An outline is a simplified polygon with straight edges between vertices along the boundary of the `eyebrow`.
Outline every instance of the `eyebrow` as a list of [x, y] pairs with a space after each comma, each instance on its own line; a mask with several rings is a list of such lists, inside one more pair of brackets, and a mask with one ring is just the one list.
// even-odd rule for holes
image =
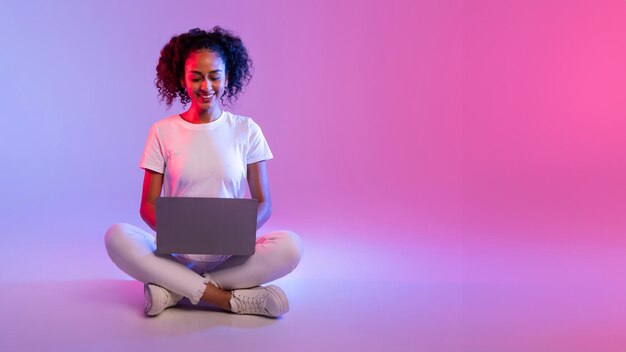
[[[218, 70], [213, 70], [209, 72], [209, 74], [216, 73], [218, 73], [222, 71], [221, 69], [216, 69]], [[197, 71], [193, 70], [189, 72], [192, 72], [190, 73], [202, 75], [202, 72]]]

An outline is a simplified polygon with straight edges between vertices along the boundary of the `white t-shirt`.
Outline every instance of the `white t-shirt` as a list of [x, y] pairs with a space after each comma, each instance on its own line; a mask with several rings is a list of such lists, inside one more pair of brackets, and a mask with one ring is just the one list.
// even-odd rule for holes
[[[162, 195], [166, 197], [201, 197], [244, 198], [246, 190], [247, 165], [259, 161], [272, 159], [273, 155], [259, 126], [251, 118], [224, 111], [218, 119], [210, 123], [198, 124], [189, 123], [177, 114], [153, 123], [138, 167], [164, 174], [163, 189]], [[218, 256], [182, 255], [190, 259], [205, 261], [219, 260]]]
[[259, 161], [272, 159], [273, 155], [259, 126], [251, 118], [224, 111], [216, 121], [203, 124], [191, 124], [178, 115], [174, 115], [157, 122], [151, 127], [141, 160], [139, 164], [140, 168], [148, 169], [164, 174], [163, 197], [202, 197], [243, 198], [246, 190], [247, 165]]

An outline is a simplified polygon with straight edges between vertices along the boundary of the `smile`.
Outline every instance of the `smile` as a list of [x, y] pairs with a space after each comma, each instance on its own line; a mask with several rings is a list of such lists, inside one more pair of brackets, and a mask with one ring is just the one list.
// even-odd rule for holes
[[209, 101], [213, 98], [215, 94], [214, 93], [212, 94], [199, 94], [199, 96], [202, 100]]

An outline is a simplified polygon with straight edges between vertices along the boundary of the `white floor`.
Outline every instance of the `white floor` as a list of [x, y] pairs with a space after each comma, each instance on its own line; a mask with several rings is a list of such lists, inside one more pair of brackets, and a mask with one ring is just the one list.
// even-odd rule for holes
[[343, 351], [626, 351], [626, 290], [623, 251], [618, 248], [590, 248], [574, 251], [560, 250], [538, 255], [536, 250], [510, 252], [510, 248], [492, 248], [490, 252], [483, 252], [478, 248], [425, 245], [395, 246], [376, 244], [374, 238], [366, 245], [337, 240], [327, 236], [306, 238], [307, 249], [300, 267], [289, 276], [275, 282], [284, 289], [290, 300], [291, 311], [280, 319], [235, 315], [210, 308], [196, 309], [186, 305], [169, 309], [158, 317], [148, 318], [143, 315], [143, 285], [128, 278], [108, 260], [100, 238], [66, 238], [57, 242], [34, 245], [26, 240], [11, 243], [14, 250], [2, 259], [3, 270], [0, 277], [0, 351], [163, 351], [182, 350]]

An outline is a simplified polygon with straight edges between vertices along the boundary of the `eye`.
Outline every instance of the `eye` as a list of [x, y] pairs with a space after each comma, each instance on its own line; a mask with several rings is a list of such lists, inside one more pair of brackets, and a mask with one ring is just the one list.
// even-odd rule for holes
[[195, 83], [196, 83], [201, 81], [202, 80], [198, 78], [194, 78], [190, 80]]
[[216, 81], [221, 79], [221, 77], [212, 77], [211, 80]]

